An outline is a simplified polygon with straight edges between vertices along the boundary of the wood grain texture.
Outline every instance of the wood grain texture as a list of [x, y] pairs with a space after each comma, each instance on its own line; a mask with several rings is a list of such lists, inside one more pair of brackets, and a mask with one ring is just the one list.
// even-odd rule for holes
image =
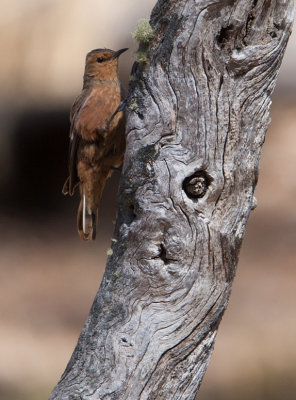
[[[200, 0], [159, 0], [152, 13], [151, 22], [156, 35], [147, 50], [148, 62], [137, 67], [132, 98], [134, 106], [127, 109], [127, 146], [120, 188], [120, 198], [113, 253], [109, 258], [103, 280], [75, 350], [63, 376], [49, 399], [159, 400], [194, 399], [210, 359], [217, 329], [228, 300], [248, 216], [254, 202], [253, 195], [257, 179], [260, 153], [269, 119], [270, 98], [290, 33], [294, 11], [293, 0]], [[197, 172], [201, 172], [206, 177], [207, 189], [203, 196], [194, 199], [185, 193], [183, 181]]]

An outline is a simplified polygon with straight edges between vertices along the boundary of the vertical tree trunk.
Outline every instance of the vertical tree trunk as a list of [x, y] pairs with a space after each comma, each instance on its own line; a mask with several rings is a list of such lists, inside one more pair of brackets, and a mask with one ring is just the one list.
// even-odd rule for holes
[[75, 350], [63, 376], [49, 399], [159, 400], [194, 399], [210, 358], [218, 325], [227, 304], [236, 267], [239, 251], [249, 213], [254, 203], [254, 191], [257, 179], [259, 157], [269, 119], [270, 98], [291, 29], [294, 10], [293, 0], [159, 0], [150, 16], [155, 35], [147, 48], [141, 49], [147, 53], [148, 61], [139, 65], [133, 78], [134, 90], [127, 112], [127, 146], [120, 189], [119, 214], [114, 236], [113, 253], [109, 258], [103, 280]]

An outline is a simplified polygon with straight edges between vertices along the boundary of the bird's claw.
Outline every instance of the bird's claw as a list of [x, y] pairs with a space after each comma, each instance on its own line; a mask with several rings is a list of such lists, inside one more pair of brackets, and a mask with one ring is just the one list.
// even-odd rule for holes
[[121, 102], [115, 111], [111, 116], [109, 120], [107, 122], [102, 132], [103, 133], [107, 131], [108, 130], [111, 123], [114, 118], [118, 112], [120, 112], [124, 110], [126, 106], [127, 100], [125, 99], [121, 101]]

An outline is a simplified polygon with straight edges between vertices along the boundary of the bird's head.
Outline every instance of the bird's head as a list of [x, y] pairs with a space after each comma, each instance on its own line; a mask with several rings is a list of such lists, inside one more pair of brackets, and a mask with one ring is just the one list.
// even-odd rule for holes
[[118, 72], [118, 59], [120, 55], [129, 49], [125, 48], [120, 50], [115, 51], [108, 49], [97, 49], [93, 50], [87, 54], [86, 58], [85, 69], [85, 73], [84, 78], [90, 80], [105, 81], [116, 80]]

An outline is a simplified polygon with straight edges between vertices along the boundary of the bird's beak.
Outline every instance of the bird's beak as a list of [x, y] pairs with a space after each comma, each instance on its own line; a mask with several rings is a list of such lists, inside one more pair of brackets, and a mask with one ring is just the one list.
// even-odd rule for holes
[[112, 59], [114, 59], [118, 57], [124, 52], [128, 50], [128, 48], [124, 48], [122, 49], [121, 49], [117, 51], [114, 52], [112, 56]]

